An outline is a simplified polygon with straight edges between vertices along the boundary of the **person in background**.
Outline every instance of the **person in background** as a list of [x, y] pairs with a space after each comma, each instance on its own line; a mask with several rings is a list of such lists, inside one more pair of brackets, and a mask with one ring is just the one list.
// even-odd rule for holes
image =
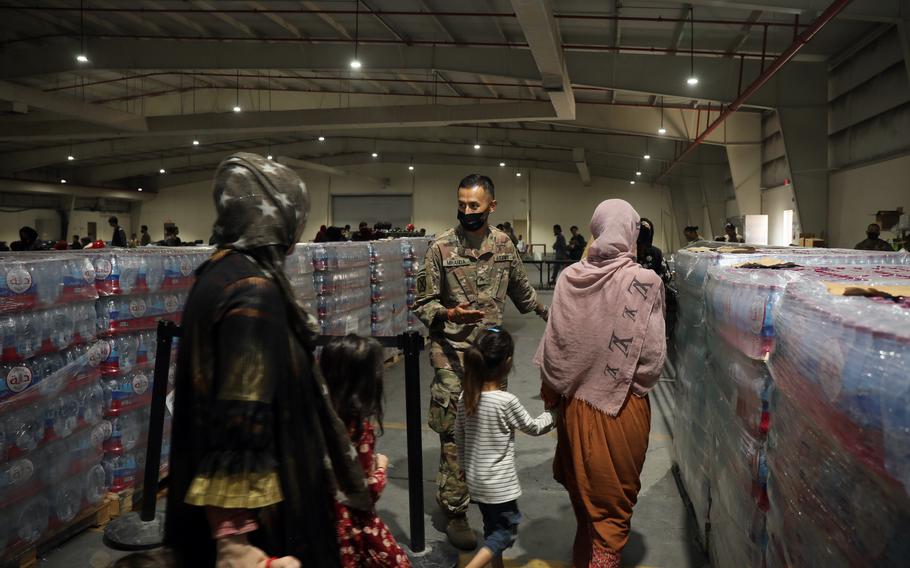
[[305, 228], [310, 201], [304, 183], [293, 170], [255, 154], [235, 153], [221, 163], [215, 173], [214, 188], [216, 251], [196, 272], [196, 280], [185, 305], [174, 395], [172, 444], [164, 544], [174, 550], [184, 566], [250, 567], [265, 568], [312, 566], [341, 567], [335, 529], [335, 499], [358, 511], [370, 511], [373, 506], [366, 480], [341, 419], [336, 414], [323, 375], [315, 369], [313, 335], [283, 269], [284, 258], [293, 251]]
[[429, 329], [429, 358], [435, 372], [430, 388], [429, 427], [439, 435], [440, 453], [436, 500], [448, 519], [446, 533], [450, 542], [460, 550], [476, 549], [476, 537], [467, 520], [466, 513], [470, 497], [458, 457], [454, 434], [457, 403], [462, 391], [463, 355], [484, 327], [501, 325], [507, 295], [521, 313], [535, 312], [545, 320], [549, 309], [538, 300], [537, 293], [529, 282], [520, 257], [507, 234], [489, 226], [489, 216], [497, 208], [494, 185], [488, 176], [473, 174], [462, 179], [457, 186], [458, 226], [443, 233], [431, 244], [417, 278], [417, 292], [413, 312]]
[[533, 419], [516, 396], [505, 391], [505, 386], [513, 365], [514, 341], [508, 332], [494, 327], [483, 331], [464, 356], [465, 373], [464, 392], [458, 404], [455, 432], [459, 461], [463, 466], [472, 501], [478, 504], [483, 518], [485, 542], [466, 568], [481, 568], [491, 562], [495, 568], [503, 568], [502, 552], [514, 543], [521, 518], [517, 501], [522, 493], [516, 468], [514, 442], [516, 429], [533, 436], [544, 435], [553, 428], [555, 421], [554, 411], [547, 411]]
[[346, 224], [342, 232], [342, 233], [344, 240], [348, 241], [352, 239], [351, 225], [347, 224]]
[[327, 227], [326, 225], [321, 225], [317, 233], [314, 238], [314, 242], [321, 243], [326, 241]]
[[881, 229], [878, 224], [873, 223], [868, 226], [866, 230], [867, 238], [856, 245], [854, 249], [858, 250], [892, 252], [894, 252], [893, 247], [886, 241], [880, 238]]
[[426, 230], [425, 228], [421, 228], [418, 233], [419, 236], [421, 237], [425, 237], [426, 235]]
[[343, 235], [343, 229], [333, 226], [329, 226], [325, 232], [324, 241], [327, 242], [343, 242], [346, 240]]
[[69, 249], [67, 242], [63, 239], [61, 239], [54, 244], [52, 248], [54, 250], [60, 251]]
[[654, 230], [652, 222], [646, 218], [641, 218], [640, 225], [640, 229], [636, 244], [637, 250], [637, 262], [644, 268], [654, 271], [663, 281], [667, 272], [661, 249], [653, 245]]
[[35, 229], [29, 226], [22, 226], [19, 231], [19, 240], [11, 243], [10, 247], [12, 251], [29, 251], [40, 250], [40, 243], [38, 239], [39, 235]]
[[541, 369], [543, 399], [547, 408], [557, 408], [557, 446], [553, 466], [555, 479], [567, 489], [577, 520], [572, 566], [619, 568], [621, 553], [628, 540], [632, 513], [641, 485], [640, 477], [648, 448], [651, 414], [648, 392], [657, 384], [666, 356], [664, 309], [664, 287], [655, 273], [636, 264], [635, 253], [640, 217], [630, 204], [617, 198], [602, 202], [595, 211], [591, 223], [592, 240], [586, 260], [567, 267], [555, 290], [551, 314], [533, 362]]
[[522, 235], [518, 235], [517, 239], [516, 248], [520, 255], [526, 255], [528, 247], [524, 240]]
[[734, 243], [743, 243], [745, 242], [744, 238], [739, 235], [736, 226], [732, 223], [725, 223], [725, 234], [715, 239], [716, 240], [721, 242]]
[[73, 239], [69, 246], [70, 250], [81, 250], [83, 247], [82, 242], [81, 244], [79, 235], [73, 235]]
[[507, 221], [503, 224], [504, 228], [504, 232], [509, 236], [513, 243], [513, 244], [517, 245], [518, 239], [512, 226], [511, 222]]
[[138, 247], [140, 242], [137, 235], [134, 233], [132, 233], [128, 244], [129, 248], [136, 248]]
[[[556, 239], [553, 245], [554, 255], [554, 260], [569, 260], [568, 247], [561, 226], [557, 224], [553, 228], [554, 235]], [[553, 275], [551, 279], [551, 285], [554, 285], [563, 266], [557, 264], [554, 266]]]
[[6, 241], [0, 241], [0, 252], [8, 252], [10, 251], [10, 247], [8, 245]]
[[698, 232], [699, 226], [688, 226], [684, 228], [684, 236], [688, 245], [692, 243], [703, 239]]
[[587, 243], [583, 236], [581, 235], [577, 226], [573, 226], [569, 228], [572, 235], [569, 241], [568, 247], [569, 257], [572, 260], [576, 261], [581, 260], [584, 251], [586, 247]]
[[[323, 348], [320, 358], [320, 367], [327, 383], [335, 411], [346, 426], [350, 441], [357, 450], [357, 458], [365, 476], [373, 503], [377, 502], [387, 482], [388, 457], [375, 452], [376, 436], [373, 423], [377, 424], [381, 436], [383, 429], [383, 349], [375, 339], [350, 334], [333, 340]], [[336, 534], [341, 555], [341, 563], [344, 568], [358, 568], [363, 567], [384, 568], [409, 567], [411, 563], [375, 510], [358, 511], [336, 501]]]
[[140, 246], [146, 246], [151, 244], [151, 237], [148, 231], [147, 225], [142, 225], [140, 229]]
[[181, 240], [179, 237], [179, 228], [176, 226], [170, 226], [166, 232], [165, 239], [163, 242], [164, 246], [168, 246], [175, 247], [181, 245]]
[[115, 216], [111, 216], [108, 220], [109, 226], [112, 227], [113, 231], [111, 242], [111, 247], [127, 247], [128, 245], [125, 231], [120, 227], [118, 218]]

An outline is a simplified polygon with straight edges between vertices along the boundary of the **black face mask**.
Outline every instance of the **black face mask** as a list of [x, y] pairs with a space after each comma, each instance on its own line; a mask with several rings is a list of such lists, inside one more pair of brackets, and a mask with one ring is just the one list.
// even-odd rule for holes
[[876, 240], [880, 237], [880, 233], [876, 233], [872, 232], [873, 233], [867, 233], [867, 237], [872, 240]]
[[487, 221], [490, 211], [488, 210], [483, 212], [467, 214], [461, 211], [458, 212], [458, 220], [464, 229], [471, 232], [481, 229]]

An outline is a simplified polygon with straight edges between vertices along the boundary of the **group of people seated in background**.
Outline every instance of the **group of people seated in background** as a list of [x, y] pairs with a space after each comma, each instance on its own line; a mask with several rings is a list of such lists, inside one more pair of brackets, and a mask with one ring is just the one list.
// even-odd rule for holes
[[350, 224], [343, 227], [321, 225], [313, 241], [319, 243], [326, 242], [367, 241], [391, 238], [426, 236], [426, 229], [421, 228], [418, 232], [413, 224], [408, 224], [405, 228], [395, 227], [390, 223], [384, 222], [377, 222], [371, 230], [367, 222], [360, 222], [357, 232], [352, 232]]
[[[881, 237], [881, 225], [872, 222], [866, 229], [867, 238], [855, 245], [853, 249], [871, 251], [894, 252], [896, 247]], [[725, 225], [725, 231], [724, 235], [714, 237], [713, 241], [733, 243], [744, 243], [745, 239], [738, 233], [736, 226], [728, 221]], [[691, 244], [705, 239], [699, 234], [699, 226], [686, 226], [683, 231], [685, 236], [686, 244]], [[903, 245], [898, 251], [910, 252], [910, 233], [896, 239], [898, 245]]]
[[[119, 219], [115, 216], [111, 216], [107, 221], [113, 232], [111, 240], [107, 242], [87, 236], [82, 238], [77, 234], [72, 235], [72, 241], [68, 242], [62, 239], [56, 241], [40, 239], [38, 231], [29, 226], [22, 226], [19, 231], [19, 240], [13, 242], [7, 246], [6, 242], [0, 241], [0, 252], [12, 251], [16, 252], [23, 251], [73, 250], [94, 249], [107, 247], [132, 248], [153, 244], [147, 225], [141, 225], [140, 235], [133, 233], [127, 240], [125, 230], [119, 225]], [[179, 236], [179, 228], [173, 225], [166, 225], [165, 230], [165, 239], [153, 243], [160, 246], [179, 246], [183, 244]]]

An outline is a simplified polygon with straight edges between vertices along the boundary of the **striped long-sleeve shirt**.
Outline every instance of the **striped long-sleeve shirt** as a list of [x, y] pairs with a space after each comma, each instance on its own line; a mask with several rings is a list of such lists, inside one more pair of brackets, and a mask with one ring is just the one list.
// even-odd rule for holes
[[517, 499], [522, 494], [515, 465], [514, 448], [514, 433], [516, 429], [535, 436], [544, 434], [551, 430], [555, 422], [553, 413], [548, 411], [533, 419], [516, 396], [506, 391], [482, 391], [476, 413], [467, 417], [462, 400], [458, 404], [455, 435], [459, 461], [465, 473], [468, 489], [473, 501], [488, 504], [500, 504]]

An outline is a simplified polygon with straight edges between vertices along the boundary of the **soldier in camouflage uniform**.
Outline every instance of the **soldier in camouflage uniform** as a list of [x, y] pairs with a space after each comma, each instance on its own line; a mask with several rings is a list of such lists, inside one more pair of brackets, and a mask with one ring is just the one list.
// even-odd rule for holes
[[536, 291], [530, 285], [518, 252], [507, 234], [488, 225], [488, 216], [496, 207], [493, 182], [486, 176], [470, 175], [460, 182], [458, 192], [460, 226], [445, 232], [432, 243], [418, 277], [418, 292], [413, 311], [429, 329], [430, 342], [429, 355], [435, 374], [430, 393], [429, 426], [440, 435], [441, 454], [437, 483], [437, 502], [450, 518], [446, 533], [453, 545], [470, 551], [476, 547], [475, 535], [468, 524], [465, 514], [470, 499], [462, 470], [458, 463], [454, 435], [457, 402], [462, 392], [463, 354], [482, 329], [501, 324], [506, 295], [522, 313], [535, 312], [546, 319], [548, 308], [538, 302]]

